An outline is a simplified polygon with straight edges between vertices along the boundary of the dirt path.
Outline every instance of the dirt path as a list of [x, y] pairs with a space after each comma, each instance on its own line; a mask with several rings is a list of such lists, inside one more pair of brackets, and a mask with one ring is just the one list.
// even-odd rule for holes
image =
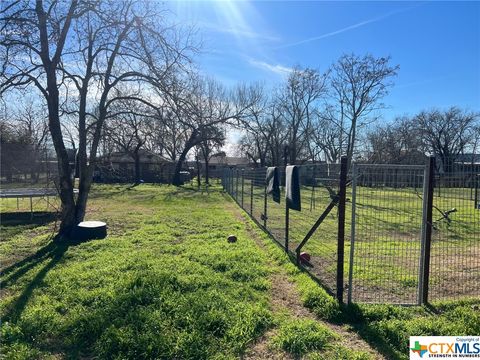
[[[368, 352], [376, 359], [384, 359], [384, 357], [375, 350], [370, 347], [356, 332], [352, 331], [346, 326], [333, 324], [319, 320], [311, 311], [303, 306], [299, 293], [296, 286], [293, 282], [289, 281], [288, 276], [283, 268], [271, 262], [271, 266], [276, 270], [271, 276], [271, 307], [273, 312], [277, 313], [287, 310], [294, 318], [314, 320], [328, 327], [340, 336], [340, 343], [349, 349]], [[292, 359], [292, 357], [285, 353], [272, 350], [268, 345], [269, 340], [275, 334], [276, 328], [270, 330], [257, 340], [247, 352], [243, 358], [247, 360], [262, 359]], [[268, 251], [257, 233], [258, 230], [253, 228], [251, 222], [247, 220], [247, 215], [233, 203], [228, 203], [227, 207], [237, 219], [245, 223], [246, 231], [263, 251]]]

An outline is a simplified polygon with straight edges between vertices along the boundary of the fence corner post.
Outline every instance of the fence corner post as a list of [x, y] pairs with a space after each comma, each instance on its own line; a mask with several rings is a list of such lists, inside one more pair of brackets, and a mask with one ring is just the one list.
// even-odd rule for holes
[[344, 262], [345, 228], [346, 192], [347, 182], [348, 162], [348, 158], [342, 155], [341, 163], [339, 189], [338, 218], [338, 229], [337, 252], [337, 269], [336, 290], [337, 300], [341, 303], [343, 303], [344, 282]]
[[430, 155], [425, 174], [423, 194], [422, 235], [421, 243], [420, 264], [419, 295], [419, 305], [426, 304], [428, 303], [429, 288], [430, 268], [431, 245], [433, 222], [433, 202], [434, 188], [435, 166], [435, 157]]

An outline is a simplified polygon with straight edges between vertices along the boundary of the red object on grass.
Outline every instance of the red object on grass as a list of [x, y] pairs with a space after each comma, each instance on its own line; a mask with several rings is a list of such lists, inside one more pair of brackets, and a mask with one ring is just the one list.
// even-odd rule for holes
[[300, 253], [300, 260], [303, 262], [310, 262], [311, 257], [309, 253], [305, 252], [301, 252], [303, 253]]

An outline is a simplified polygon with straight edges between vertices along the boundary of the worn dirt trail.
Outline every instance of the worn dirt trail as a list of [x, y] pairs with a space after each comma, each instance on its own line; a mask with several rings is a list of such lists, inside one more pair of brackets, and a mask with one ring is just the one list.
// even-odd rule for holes
[[[340, 336], [339, 343], [352, 350], [363, 351], [370, 353], [374, 359], [386, 359], [373, 348], [355, 332], [343, 326], [329, 323], [318, 319], [310, 310], [303, 306], [299, 293], [295, 284], [289, 280], [285, 270], [272, 262], [271, 266], [277, 270], [270, 277], [272, 286], [270, 290], [271, 295], [270, 300], [272, 311], [277, 313], [287, 310], [294, 318], [314, 320], [328, 327]], [[277, 329], [273, 328], [267, 332], [254, 343], [242, 358], [246, 360], [267, 359], [275, 360], [282, 359], [293, 359], [290, 355], [283, 352], [272, 350], [268, 345], [271, 338], [275, 333]], [[239, 220], [243, 222], [249, 235], [263, 251], [268, 251], [258, 233], [259, 229], [255, 229], [245, 213], [234, 203], [229, 202], [226, 206], [229, 211]]]

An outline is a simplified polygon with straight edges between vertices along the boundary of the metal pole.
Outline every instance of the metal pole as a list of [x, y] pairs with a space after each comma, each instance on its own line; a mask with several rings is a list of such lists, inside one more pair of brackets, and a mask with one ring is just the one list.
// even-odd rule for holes
[[435, 173], [435, 157], [430, 155], [428, 165], [425, 171], [424, 189], [423, 198], [422, 232], [422, 236], [420, 260], [419, 298], [417, 303], [422, 304], [428, 303], [429, 280], [430, 272], [431, 241], [433, 224], [432, 225], [433, 209], [434, 179]]
[[267, 199], [268, 201], [267, 194], [267, 185], [265, 182], [264, 191], [264, 210], [263, 225], [265, 229], [267, 226]]
[[245, 174], [245, 170], [242, 170], [242, 183], [241, 187], [242, 191], [241, 198], [241, 207], [244, 208], [244, 184]]
[[474, 179], [475, 192], [474, 193], [474, 209], [480, 209], [480, 205], [479, 192], [478, 190], [479, 186], [480, 174], [477, 174], [475, 178]]
[[356, 224], [356, 201], [357, 179], [357, 164], [353, 162], [352, 173], [352, 209], [351, 232], [351, 242], [350, 246], [349, 269], [349, 276], [348, 299], [348, 304], [351, 304], [352, 300], [353, 286], [353, 274], [354, 256], [354, 252]]
[[347, 176], [348, 160], [347, 156], [342, 156], [341, 160], [340, 183], [339, 193], [338, 216], [338, 230], [337, 253], [337, 300], [341, 303], [343, 303], [344, 277], [344, 253], [345, 231], [345, 219], [346, 197]]
[[286, 205], [285, 220], [285, 250], [288, 254], [289, 248], [289, 208], [286, 201], [285, 200]]
[[31, 219], [33, 219], [33, 205], [32, 198], [30, 195], [30, 205], [31, 215]]
[[235, 195], [235, 199], [238, 204], [238, 197], [239, 181], [239, 171], [237, 168], [236, 173], [236, 180]]
[[253, 185], [254, 181], [253, 176], [251, 180], [250, 197], [250, 215], [253, 216]]

